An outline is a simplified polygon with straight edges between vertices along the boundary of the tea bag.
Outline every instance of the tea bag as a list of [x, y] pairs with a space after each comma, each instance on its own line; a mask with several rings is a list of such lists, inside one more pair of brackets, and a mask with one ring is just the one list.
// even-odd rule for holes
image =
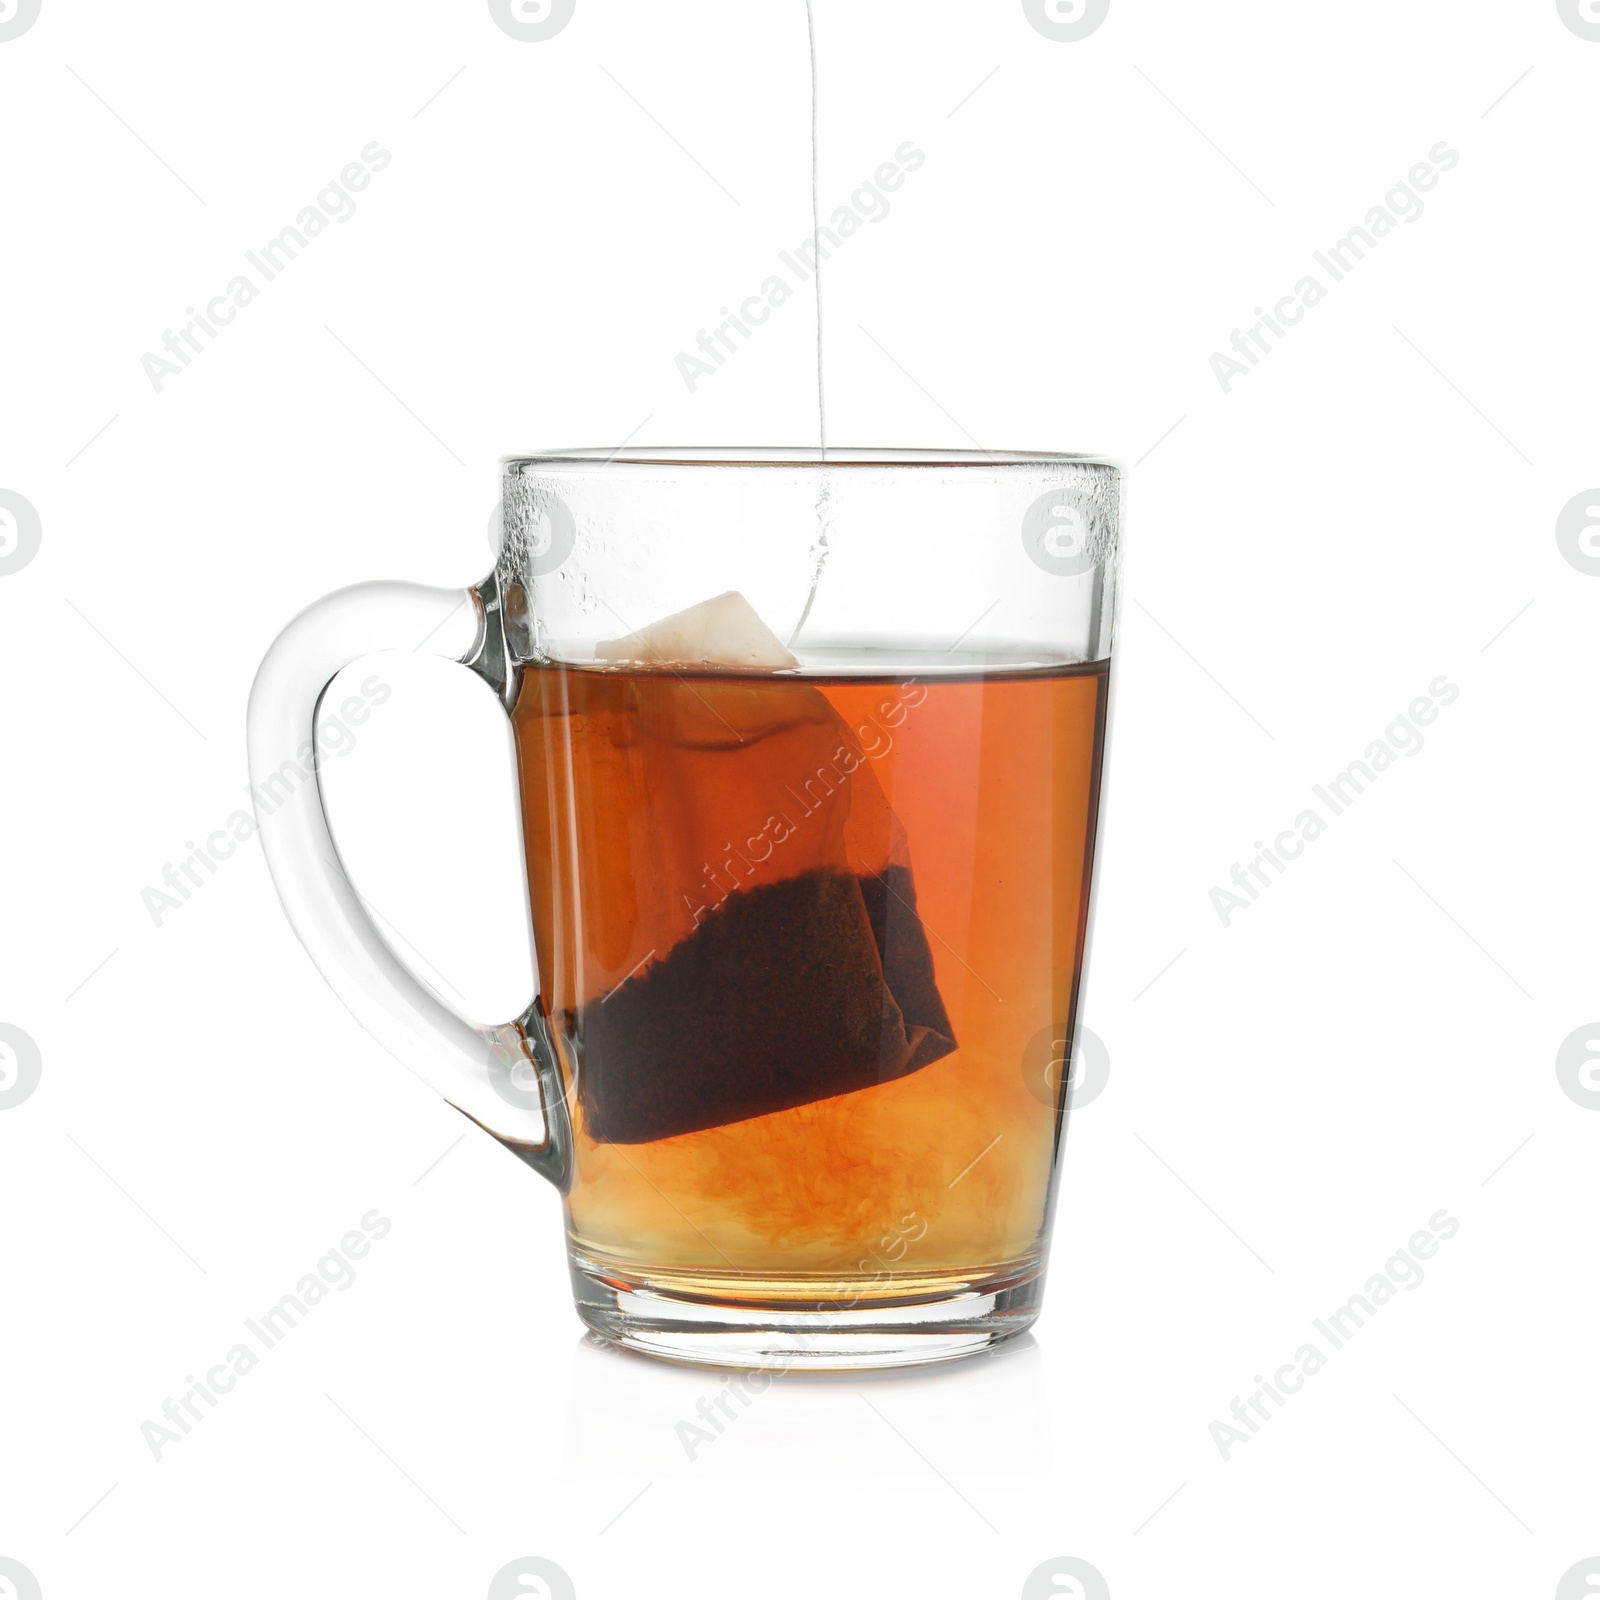
[[726, 668], [793, 669], [800, 663], [773, 633], [741, 594], [728, 592], [660, 620], [621, 638], [597, 643], [596, 658], [612, 662], [665, 663], [687, 667], [715, 665]]
[[602, 659], [657, 667], [608, 686], [628, 702], [608, 712], [619, 767], [650, 833], [628, 839], [629, 859], [651, 863], [648, 881], [635, 869], [628, 945], [613, 957], [620, 964], [648, 937], [651, 954], [621, 981], [563, 1019], [579, 1062], [578, 1091], [585, 1128], [599, 1142], [640, 1143], [736, 1122], [898, 1079], [956, 1049], [919, 915], [906, 832], [888, 805], [870, 759], [823, 693], [798, 678], [772, 675], [798, 663], [740, 595], [729, 593], [597, 647]]

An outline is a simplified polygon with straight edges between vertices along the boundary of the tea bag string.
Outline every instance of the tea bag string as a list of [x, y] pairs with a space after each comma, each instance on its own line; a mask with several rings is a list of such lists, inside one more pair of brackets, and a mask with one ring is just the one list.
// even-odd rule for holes
[[[805, 0], [811, 73], [811, 193], [813, 218], [812, 251], [816, 305], [816, 359], [820, 454], [824, 463], [827, 459], [827, 433], [824, 364], [824, 339], [822, 277], [822, 249], [820, 241], [819, 155], [819, 104], [817, 58], [813, 0]], [[830, 492], [827, 475], [823, 473], [816, 505], [818, 532], [812, 551], [815, 557], [815, 564], [804, 608], [788, 642], [791, 649], [795, 647], [814, 606], [827, 557], [829, 544]]]
[[825, 460], [827, 452], [827, 429], [825, 396], [822, 273], [822, 254], [820, 243], [819, 154], [819, 104], [817, 55], [813, 0], [805, 0], [807, 21], [811, 79], [811, 196], [813, 219], [813, 238], [816, 337], [817, 393], [820, 450]]

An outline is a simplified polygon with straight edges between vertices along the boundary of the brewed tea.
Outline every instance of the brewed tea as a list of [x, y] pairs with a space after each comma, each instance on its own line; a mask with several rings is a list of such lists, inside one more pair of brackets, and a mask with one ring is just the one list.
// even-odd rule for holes
[[1034, 1270], [1060, 1113], [1029, 1087], [1024, 1057], [1041, 1029], [1068, 1036], [1082, 964], [1107, 684], [1107, 665], [951, 670], [831, 676], [626, 667], [526, 666], [514, 708], [521, 791], [544, 1008], [572, 1094], [577, 1177], [566, 1202], [576, 1256], [624, 1282], [643, 1251], [656, 1281], [726, 1286], [729, 1277], [758, 1271], [762, 1292], [779, 1298], [866, 1284], [873, 1295], [921, 1292], [958, 1264], [967, 1280]]

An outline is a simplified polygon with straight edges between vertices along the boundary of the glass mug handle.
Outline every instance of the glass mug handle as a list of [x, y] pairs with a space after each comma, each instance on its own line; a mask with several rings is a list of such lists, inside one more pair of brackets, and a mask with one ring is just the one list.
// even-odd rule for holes
[[399, 582], [367, 583], [336, 592], [309, 606], [284, 629], [265, 656], [252, 687], [247, 718], [249, 770], [265, 858], [287, 917], [318, 970], [356, 1018], [393, 1056], [560, 1188], [569, 1178], [571, 1138], [563, 1085], [536, 1002], [515, 1022], [480, 1030], [447, 1008], [399, 961], [381, 936], [344, 871], [327, 822], [318, 772], [314, 729], [321, 699], [338, 672], [363, 656], [382, 651], [422, 651], [456, 660], [480, 674], [506, 704], [507, 669], [496, 579], [492, 576], [472, 589], [446, 590]]

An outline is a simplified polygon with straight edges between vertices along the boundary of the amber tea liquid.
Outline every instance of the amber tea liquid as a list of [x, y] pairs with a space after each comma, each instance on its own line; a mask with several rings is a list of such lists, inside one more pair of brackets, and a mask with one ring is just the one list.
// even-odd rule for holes
[[526, 666], [513, 713], [542, 998], [570, 1096], [575, 1153], [566, 1217], [579, 1263], [620, 1289], [647, 1287], [769, 1304], [854, 1306], [1017, 1282], [1036, 1272], [1061, 1124], [1059, 1069], [1040, 1093], [1040, 1037], [1068, 1038], [1082, 970], [1106, 707], [1108, 664], [952, 671], [836, 676]]

